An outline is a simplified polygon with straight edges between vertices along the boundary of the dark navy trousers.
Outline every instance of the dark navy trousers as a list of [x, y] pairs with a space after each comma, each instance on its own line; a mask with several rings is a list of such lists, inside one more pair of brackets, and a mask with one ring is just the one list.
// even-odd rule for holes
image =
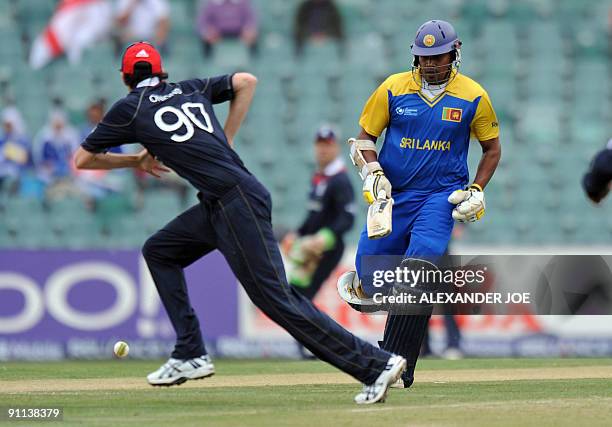
[[183, 359], [196, 357], [206, 353], [198, 320], [189, 300], [183, 269], [216, 248], [222, 253], [253, 303], [269, 317], [285, 329], [298, 341], [320, 359], [329, 363], [364, 383], [371, 384], [383, 370], [391, 354], [354, 336], [316, 308], [311, 302], [288, 284], [278, 246], [272, 232], [271, 219], [271, 200], [268, 191], [253, 177], [243, 181], [218, 200], [201, 202], [184, 212], [147, 240], [143, 248], [143, 254], [153, 278], [163, 304], [177, 334], [177, 342], [172, 357]]

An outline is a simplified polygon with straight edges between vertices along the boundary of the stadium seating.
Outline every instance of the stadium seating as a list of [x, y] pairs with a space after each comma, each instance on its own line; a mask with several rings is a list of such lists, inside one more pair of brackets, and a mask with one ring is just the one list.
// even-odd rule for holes
[[[323, 122], [336, 123], [343, 139], [356, 133], [358, 115], [367, 97], [385, 75], [410, 69], [409, 47], [416, 28], [425, 20], [437, 17], [454, 22], [464, 43], [462, 71], [480, 81], [488, 91], [499, 115], [503, 148], [502, 163], [487, 192], [488, 208], [485, 220], [468, 227], [465, 242], [487, 244], [606, 243], [612, 235], [612, 223], [604, 209], [593, 209], [582, 194], [579, 181], [591, 155], [612, 136], [612, 95], [607, 23], [609, 1], [479, 0], [338, 0], [347, 28], [347, 56], [340, 58], [334, 44], [308, 46], [302, 58], [295, 59], [291, 40], [295, 0], [254, 0], [261, 23], [260, 55], [252, 60], [243, 46], [235, 42], [224, 43], [209, 62], [203, 59], [200, 42], [194, 32], [195, 1], [172, 1], [172, 26], [166, 65], [172, 79], [245, 70], [257, 73], [260, 82], [253, 108], [235, 144], [247, 166], [273, 191], [275, 224], [294, 228], [301, 220], [311, 174], [314, 166], [312, 144], [315, 129]], [[0, 3], [0, 58], [0, 78], [10, 82], [8, 89], [25, 115], [31, 132], [43, 126], [53, 97], [62, 96], [72, 119], [81, 119], [89, 100], [105, 95], [110, 101], [125, 93], [116, 71], [118, 62], [110, 42], [102, 42], [85, 54], [82, 65], [75, 69], [62, 59], [37, 72], [28, 68], [22, 37], [33, 39], [44, 27], [53, 9], [55, 0], [21, 0]], [[133, 194], [119, 194], [104, 201], [94, 214], [79, 200], [68, 200], [46, 208], [34, 200], [13, 197], [1, 200], [0, 247], [135, 247], [181, 209], [175, 193], [152, 191], [145, 193], [144, 208], [136, 211]], [[474, 141], [470, 156], [470, 171], [474, 171], [481, 151]], [[355, 240], [364, 221], [361, 215], [350, 237]], [[219, 117], [224, 118], [228, 108], [220, 106]], [[520, 206], [528, 206], [528, 212], [517, 212]]]

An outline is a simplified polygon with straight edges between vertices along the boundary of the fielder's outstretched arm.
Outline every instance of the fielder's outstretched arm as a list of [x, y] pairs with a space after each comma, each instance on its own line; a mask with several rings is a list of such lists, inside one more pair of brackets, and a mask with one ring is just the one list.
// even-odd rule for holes
[[480, 141], [483, 153], [477, 169], [476, 175], [473, 182], [478, 185], [482, 190], [487, 185], [494, 173], [497, 167], [501, 157], [501, 145], [498, 138], [494, 138], [486, 141]]
[[253, 98], [257, 82], [257, 78], [253, 75], [248, 73], [237, 73], [232, 76], [232, 84], [234, 92], [234, 97], [230, 102], [229, 113], [224, 126], [224, 131], [228, 141], [229, 145], [233, 147], [233, 140], [241, 125], [248, 111]]
[[137, 154], [94, 153], [88, 151], [81, 147], [79, 147], [75, 154], [74, 159], [75, 165], [77, 169], [102, 169], [106, 170], [124, 168], [136, 168], [144, 171], [158, 178], [160, 177], [160, 172], [169, 172], [170, 170], [164, 166], [158, 161], [145, 149]]

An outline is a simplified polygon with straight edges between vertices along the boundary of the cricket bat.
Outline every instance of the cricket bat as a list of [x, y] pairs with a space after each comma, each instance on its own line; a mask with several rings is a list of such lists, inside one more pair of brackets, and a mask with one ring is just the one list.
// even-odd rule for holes
[[387, 199], [385, 191], [381, 191], [377, 200], [373, 204], [369, 206], [367, 216], [367, 231], [369, 239], [378, 239], [389, 235], [392, 231], [392, 213], [393, 199], [389, 198]]

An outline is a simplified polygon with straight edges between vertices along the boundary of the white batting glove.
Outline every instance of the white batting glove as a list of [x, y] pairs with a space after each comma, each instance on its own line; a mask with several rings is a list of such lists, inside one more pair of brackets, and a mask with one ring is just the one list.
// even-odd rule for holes
[[[382, 168], [378, 165], [378, 168], [371, 170], [369, 174], [365, 178], [362, 190], [364, 200], [370, 205], [380, 198], [391, 198], [391, 192], [392, 188], [391, 184], [383, 172]], [[384, 196], [381, 195], [384, 190]], [[373, 165], [371, 163], [367, 165]], [[377, 162], [372, 162], [377, 164]]]
[[477, 184], [473, 184], [462, 190], [455, 190], [448, 198], [448, 202], [457, 205], [452, 214], [453, 219], [459, 222], [474, 222], [480, 219], [485, 213], [485, 201], [484, 194], [481, 187]]

